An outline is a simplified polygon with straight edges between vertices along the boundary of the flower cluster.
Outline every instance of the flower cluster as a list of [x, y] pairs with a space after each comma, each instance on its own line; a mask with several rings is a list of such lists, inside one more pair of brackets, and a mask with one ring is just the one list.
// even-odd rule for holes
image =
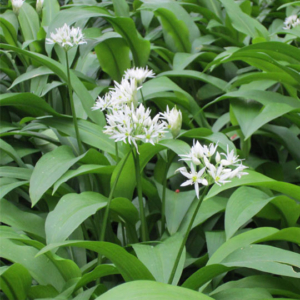
[[151, 118], [151, 110], [138, 102], [137, 91], [142, 88], [141, 84], [148, 78], [154, 78], [154, 73], [147, 68], [135, 68], [126, 70], [124, 77], [120, 83], [115, 82], [115, 87], [110, 90], [104, 97], [98, 97], [95, 104], [91, 110], [96, 110], [107, 111], [106, 117], [107, 123], [104, 132], [117, 142], [120, 141], [134, 145], [138, 151], [137, 141], [154, 144], [157, 143], [164, 135], [169, 128], [174, 137], [177, 136], [181, 128], [182, 117], [181, 112], [174, 108], [170, 111], [168, 107], [164, 114], [158, 114]]
[[56, 33], [51, 33], [49, 38], [46, 39], [47, 44], [53, 44], [57, 43], [58, 44], [66, 50], [68, 50], [73, 47], [77, 45], [85, 44], [86, 42], [82, 33], [82, 30], [78, 27], [79, 28], [71, 27], [71, 28], [66, 24], [64, 24], [64, 26], [56, 29]]
[[297, 26], [300, 25], [300, 20], [297, 15], [292, 15], [286, 18], [284, 24], [286, 26], [282, 28], [288, 30]]
[[12, 4], [13, 12], [18, 15], [20, 9], [25, 1], [26, 0], [12, 0]]
[[[189, 154], [180, 155], [181, 159], [190, 163], [190, 173], [185, 166], [180, 168], [176, 171], [180, 171], [182, 175], [188, 178], [188, 180], [181, 184], [181, 186], [194, 185], [197, 198], [199, 198], [199, 184], [208, 185], [215, 183], [218, 185], [224, 184], [230, 182], [232, 178], [236, 177], [240, 178], [248, 173], [242, 171], [247, 168], [247, 167], [242, 164], [242, 160], [235, 155], [233, 150], [230, 151], [227, 145], [227, 153], [221, 153], [217, 152], [218, 144], [211, 144], [208, 146], [203, 146], [197, 141], [192, 147]], [[198, 167], [199, 171], [196, 171]]]

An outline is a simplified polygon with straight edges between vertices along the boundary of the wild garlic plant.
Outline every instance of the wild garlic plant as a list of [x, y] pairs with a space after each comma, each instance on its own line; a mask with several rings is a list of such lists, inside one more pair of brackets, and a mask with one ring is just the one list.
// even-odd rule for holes
[[[104, 128], [103, 132], [108, 135], [115, 141], [116, 149], [116, 156], [118, 161], [118, 148], [117, 143], [122, 142], [130, 144], [132, 148], [132, 154], [134, 159], [136, 175], [138, 197], [139, 201], [141, 224], [141, 234], [143, 242], [148, 240], [148, 232], [144, 209], [141, 180], [140, 175], [141, 171], [139, 159], [139, 151], [138, 149], [139, 143], [150, 143], [153, 145], [157, 144], [164, 136], [168, 129], [172, 132], [173, 136], [177, 136], [181, 128], [182, 118], [181, 112], [174, 108], [170, 111], [167, 106], [167, 112], [157, 114], [151, 118], [151, 108], [146, 108], [144, 104], [138, 102], [137, 92], [142, 89], [142, 83], [148, 78], [153, 78], [155, 74], [147, 68], [134, 68], [126, 70], [125, 74], [120, 83], [114, 82], [115, 86], [103, 97], [99, 96], [91, 110], [97, 110], [106, 111], [106, 118], [107, 124]], [[105, 232], [111, 198], [110, 197], [106, 208], [107, 212], [103, 221], [102, 228]], [[106, 235], [103, 231], [102, 238]]]
[[13, 0], [11, 1], [12, 5], [13, 11], [17, 16], [19, 13], [19, 11], [23, 4], [24, 4], [25, 0]]
[[[218, 143], [214, 144], [212, 142], [209, 146], [205, 145], [201, 145], [199, 141], [195, 142], [195, 139], [189, 153], [178, 155], [181, 157], [180, 161], [185, 161], [190, 166], [190, 172], [185, 166], [177, 169], [182, 175], [188, 179], [180, 185], [183, 186], [194, 185], [195, 193], [198, 200], [197, 204], [190, 221], [179, 250], [169, 279], [169, 284], [172, 283], [176, 272], [181, 255], [187, 240], [188, 236], [199, 210], [204, 198], [207, 194], [210, 185], [216, 184], [220, 186], [223, 184], [229, 183], [235, 177], [240, 178], [248, 173], [244, 171], [247, 167], [242, 164], [242, 159], [239, 159], [237, 155], [235, 155], [234, 150], [229, 151], [229, 146], [227, 145], [227, 153], [220, 153], [217, 151], [218, 147]], [[200, 198], [199, 196], [199, 187], [200, 185], [204, 187]]]
[[46, 43], [52, 45], [57, 44], [65, 50], [66, 63], [67, 75], [67, 83], [70, 103], [73, 120], [77, 142], [78, 144], [79, 154], [83, 154], [83, 147], [78, 127], [78, 123], [76, 115], [75, 107], [73, 97], [73, 91], [71, 81], [69, 61], [68, 54], [68, 50], [73, 47], [87, 43], [81, 30], [82, 29], [68, 26], [66, 23], [60, 28], [56, 28], [56, 33], [50, 33], [50, 38], [46, 38]]

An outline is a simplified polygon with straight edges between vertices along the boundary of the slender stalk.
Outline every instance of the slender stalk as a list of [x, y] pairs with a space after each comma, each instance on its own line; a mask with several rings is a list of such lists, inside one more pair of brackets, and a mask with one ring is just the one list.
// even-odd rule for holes
[[141, 87], [140, 92], [142, 97], [142, 101], [145, 108], [146, 107], [146, 103], [143, 95], [142, 89]]
[[130, 154], [130, 151], [129, 151], [126, 156], [121, 165], [120, 169], [117, 174], [116, 178], [111, 189], [108, 200], [104, 215], [99, 240], [104, 242], [107, 223], [109, 212], [110, 206], [116, 186], [122, 171], [125, 164]]
[[141, 231], [142, 241], [144, 242], [148, 240], [149, 240], [148, 233], [147, 225], [145, 215], [143, 200], [142, 192], [141, 173], [140, 168], [139, 157], [136, 149], [132, 145], [132, 150], [134, 159], [136, 172], [136, 176], [137, 188], [139, 205], [140, 211], [141, 227]]
[[118, 146], [117, 142], [115, 142], [115, 146], [116, 158], [116, 162], [118, 163], [120, 159], [119, 156], [118, 150]]
[[69, 62], [68, 57], [67, 51], [65, 51], [66, 57], [67, 71], [68, 83], [67, 81], [68, 87], [69, 97], [70, 101], [72, 116], [73, 116], [73, 120], [76, 136], [79, 150], [79, 154], [82, 154], [83, 152], [83, 148], [79, 132], [77, 119], [74, 105], [73, 94], [70, 76]]
[[190, 221], [183, 240], [179, 249], [174, 265], [169, 278], [168, 284], [172, 284], [178, 265], [183, 251], [185, 245], [188, 238], [189, 233], [191, 229], [197, 214], [202, 203], [205, 195], [206, 195], [208, 190], [208, 186], [207, 185], [204, 189], [198, 202], [194, 212]]
[[167, 177], [168, 171], [172, 163], [174, 156], [175, 156], [174, 153], [170, 155], [168, 162], [166, 166], [164, 179], [163, 182], [162, 200], [162, 204], [161, 219], [161, 236], [162, 236], [165, 230], [165, 211], [166, 207], [165, 200], [166, 195]]

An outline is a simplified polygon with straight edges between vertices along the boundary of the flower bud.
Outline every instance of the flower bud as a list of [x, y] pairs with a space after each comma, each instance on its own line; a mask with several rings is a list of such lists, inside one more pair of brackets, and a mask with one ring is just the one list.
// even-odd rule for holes
[[172, 134], [173, 138], [176, 138], [180, 132], [182, 124], [182, 114], [180, 110], [178, 110], [175, 106], [170, 112], [168, 105], [167, 107], [167, 111], [162, 114], [161, 115], [166, 119], [168, 123], [168, 127], [170, 130]]
[[12, 5], [13, 11], [17, 16], [19, 13], [19, 11], [25, 1], [26, 0], [12, 0]]
[[218, 151], [215, 157], [216, 163], [220, 163], [221, 159], [221, 157], [219, 153]]
[[36, 5], [36, 10], [38, 14], [41, 14], [43, 6], [44, 0], [37, 0]]

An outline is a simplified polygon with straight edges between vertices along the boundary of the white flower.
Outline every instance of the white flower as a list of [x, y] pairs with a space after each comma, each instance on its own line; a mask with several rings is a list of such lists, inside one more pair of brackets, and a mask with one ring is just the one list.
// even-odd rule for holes
[[205, 156], [209, 157], [213, 156], [218, 146], [218, 142], [215, 146], [212, 142], [209, 146], [208, 148], [205, 144], [203, 147], [204, 155], [207, 155]]
[[221, 185], [221, 183], [223, 184], [228, 183], [231, 181], [227, 180], [230, 176], [231, 169], [223, 169], [223, 166], [221, 165], [217, 168], [213, 165], [211, 164], [209, 169], [208, 172], [211, 176], [214, 181], [217, 185]]
[[153, 78], [155, 77], [155, 73], [151, 70], [148, 70], [148, 69], [147, 65], [146, 68], [136, 68], [128, 69], [125, 71], [125, 75], [124, 78], [128, 80], [129, 79], [135, 79], [139, 87], [146, 79], [147, 78]]
[[22, 6], [25, 1], [26, 0], [13, 0], [11, 1], [12, 3], [13, 12], [18, 15], [19, 11], [19, 10]]
[[224, 155], [226, 159], [222, 159], [221, 162], [222, 165], [225, 166], [234, 165], [242, 160], [237, 158], [239, 157], [234, 154], [234, 150], [231, 150], [229, 153], [229, 148], [227, 144], [227, 154], [223, 153], [221, 154]]
[[195, 139], [193, 142], [193, 146], [191, 149], [190, 153], [185, 155], [179, 155], [180, 157], [184, 157], [180, 160], [191, 161], [196, 165], [200, 165], [202, 163], [201, 160], [204, 156], [204, 149], [198, 140], [195, 144]]
[[46, 39], [46, 43], [49, 44], [53, 44], [57, 43], [58, 44], [66, 50], [68, 50], [73, 47], [77, 45], [85, 44], [86, 42], [84, 39], [84, 37], [80, 28], [73, 28], [75, 27], [70, 28], [67, 24], [64, 24], [64, 26], [56, 29], [56, 33], [51, 33], [49, 38]]
[[167, 111], [163, 113], [160, 113], [160, 114], [163, 118], [167, 120], [168, 124], [168, 128], [169, 128], [173, 136], [173, 138], [176, 138], [178, 135], [181, 129], [182, 123], [182, 114], [180, 110], [178, 110], [175, 106], [170, 112], [168, 105], [167, 107]]
[[206, 167], [202, 168], [198, 173], [195, 169], [194, 165], [192, 163], [190, 167], [191, 168], [191, 172], [188, 172], [186, 168], [180, 168], [178, 169], [181, 173], [183, 175], [189, 179], [180, 185], [182, 186], [193, 185], [194, 183], [194, 186], [197, 198], [199, 199], [199, 184], [205, 185], [209, 185], [208, 184], [207, 180], [203, 177], [202, 176], [205, 171]]
[[241, 164], [236, 168], [236, 169], [231, 172], [229, 178], [231, 178], [238, 177], [240, 180], [241, 176], [245, 175], [249, 175], [248, 174], [247, 172], [242, 172], [243, 170], [247, 168], [247, 167]]
[[288, 30], [297, 26], [300, 24], [300, 20], [297, 15], [292, 15], [286, 18], [284, 24], [286, 26], [282, 28]]
[[37, 0], [36, 3], [36, 10], [38, 14], [40, 14], [42, 10], [43, 6], [44, 0]]
[[154, 145], [156, 143], [162, 138], [165, 132], [166, 126], [165, 122], [159, 122], [159, 115], [157, 115], [152, 119], [150, 115], [151, 111], [148, 107], [146, 110], [142, 103], [138, 108], [134, 108], [133, 102], [130, 107], [127, 105], [120, 106], [116, 109], [111, 110], [106, 116], [107, 122], [104, 132], [109, 135], [116, 141], [122, 141], [126, 143], [133, 144], [138, 151], [137, 141], [141, 141], [145, 143], [150, 143]]
[[101, 109], [99, 110], [103, 111], [107, 109], [112, 107], [112, 101], [110, 93], [107, 93], [103, 98], [99, 96], [96, 101], [96, 102], [92, 108], [92, 110], [94, 110]]
[[113, 102], [114, 106], [123, 104], [125, 103], [129, 105], [134, 104], [134, 108], [138, 106], [137, 90], [141, 88], [142, 87], [137, 87], [136, 81], [137, 80], [133, 79], [128, 80], [123, 78], [120, 84], [119, 83], [115, 81], [115, 88], [111, 89], [110, 95], [113, 100]]

